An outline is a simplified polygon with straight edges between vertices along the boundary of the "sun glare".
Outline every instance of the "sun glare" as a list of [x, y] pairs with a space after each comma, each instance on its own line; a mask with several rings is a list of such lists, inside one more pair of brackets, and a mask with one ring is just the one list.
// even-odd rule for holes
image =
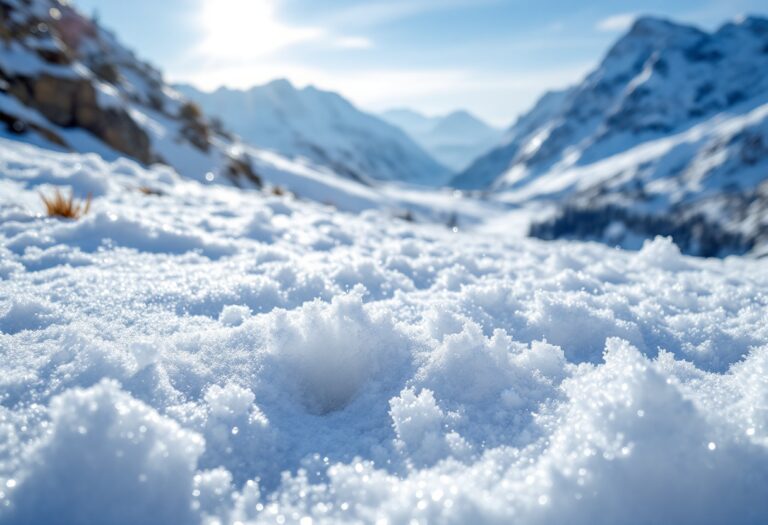
[[209, 58], [239, 60], [251, 59], [266, 56], [280, 49], [296, 43], [313, 39], [322, 35], [323, 31], [318, 28], [288, 26], [277, 19], [274, 0], [202, 0], [203, 4], [200, 13], [200, 20], [205, 35], [201, 48], [202, 53]]

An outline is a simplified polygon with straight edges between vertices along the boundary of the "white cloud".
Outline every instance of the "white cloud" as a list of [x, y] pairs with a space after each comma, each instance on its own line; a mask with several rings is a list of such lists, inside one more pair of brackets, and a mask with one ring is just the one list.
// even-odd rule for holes
[[605, 18], [599, 21], [596, 25], [596, 29], [603, 32], [622, 32], [629, 29], [637, 18], [637, 13], [622, 13]]

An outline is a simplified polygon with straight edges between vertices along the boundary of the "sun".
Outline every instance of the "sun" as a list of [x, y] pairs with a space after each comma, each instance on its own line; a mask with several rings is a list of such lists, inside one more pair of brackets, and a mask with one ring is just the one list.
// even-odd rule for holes
[[291, 26], [282, 22], [277, 18], [276, 0], [202, 0], [199, 19], [203, 32], [203, 38], [200, 50], [204, 56], [214, 59], [238, 61], [255, 59], [267, 56], [283, 48], [297, 43], [314, 39], [322, 35], [323, 31], [317, 28]]

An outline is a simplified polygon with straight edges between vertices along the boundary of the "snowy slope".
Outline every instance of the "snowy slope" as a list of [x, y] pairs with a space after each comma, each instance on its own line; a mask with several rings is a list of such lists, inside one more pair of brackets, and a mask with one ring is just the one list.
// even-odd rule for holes
[[2, 0], [0, 12], [0, 35], [4, 43], [0, 49], [0, 135], [64, 151], [93, 152], [113, 160], [124, 155], [145, 164], [162, 163], [170, 165], [188, 177], [200, 180], [213, 175], [229, 183], [259, 185], [258, 177], [250, 168], [250, 161], [227, 135], [211, 128], [204, 115], [164, 83], [161, 73], [141, 60], [119, 43], [114, 35], [80, 13], [68, 3], [55, 0]]
[[382, 114], [382, 118], [403, 130], [416, 140], [422, 147], [442, 163], [456, 172], [460, 172], [468, 167], [477, 158], [497, 145], [502, 136], [501, 131], [487, 124], [467, 111], [457, 111], [441, 117], [427, 117], [414, 111], [401, 109], [388, 111]]
[[765, 243], [766, 203], [764, 185], [768, 165], [766, 115], [768, 108], [768, 19], [749, 17], [727, 24], [712, 33], [654, 18], [642, 18], [611, 50], [597, 69], [581, 84], [563, 92], [548, 94], [509, 131], [504, 143], [453, 180], [455, 186], [467, 189], [490, 188], [505, 201], [519, 203], [535, 201], [551, 201], [558, 209], [555, 218], [533, 226], [533, 234], [546, 238], [569, 237], [596, 239], [637, 249], [644, 239], [660, 234], [669, 235], [688, 253], [707, 255], [742, 253]]
[[245, 152], [249, 155], [254, 169], [264, 181], [273, 187], [287, 189], [298, 199], [306, 199], [332, 207], [345, 212], [361, 212], [369, 210], [379, 210], [386, 214], [419, 222], [429, 222], [447, 225], [466, 226], [476, 224], [501, 215], [508, 206], [504, 203], [490, 202], [473, 198], [450, 189], [439, 189], [389, 182], [368, 186], [346, 178], [324, 167], [298, 160], [291, 160], [271, 152], [244, 146]]
[[218, 117], [247, 143], [260, 148], [268, 149], [290, 158], [303, 157], [343, 175], [362, 182], [395, 180], [431, 186], [442, 186], [450, 176], [449, 171], [430, 157], [403, 132], [372, 115], [362, 112], [338, 94], [319, 90], [311, 86], [299, 90], [286, 80], [277, 80], [263, 86], [259, 86], [243, 91], [221, 88], [211, 93], [202, 92], [190, 86], [177, 86], [178, 90], [201, 105], [207, 112]]
[[558, 119], [563, 105], [572, 92], [564, 89], [564, 91], [548, 92], [541, 97], [532, 110], [520, 117], [513, 127], [506, 131], [496, 147], [492, 148], [483, 155], [475, 159], [465, 171], [455, 176], [450, 184], [456, 188], [469, 190], [489, 188], [496, 182], [498, 178], [512, 166], [520, 151], [532, 147], [538, 143], [547, 132], [548, 128], [553, 125], [552, 121]]
[[540, 178], [519, 191], [512, 192], [505, 197], [526, 200], [533, 195], [568, 195], [559, 202], [555, 216], [533, 225], [532, 234], [543, 238], [573, 238], [592, 239], [630, 248], [638, 248], [646, 237], [660, 234], [673, 236], [677, 244], [686, 252], [706, 256], [722, 256], [731, 253], [760, 252], [768, 248], [768, 96], [765, 103], [756, 107], [736, 107], [733, 115], [723, 114], [677, 134], [650, 141], [599, 162], [567, 169]]
[[[703, 260], [683, 257], [669, 241], [657, 239], [633, 254], [593, 244], [523, 240], [391, 221], [376, 211], [352, 216], [318, 205], [221, 186], [204, 186], [158, 166], [149, 171], [127, 160], [108, 163], [92, 155], [58, 154], [4, 140], [0, 145], [0, 523], [118, 524], [219, 523], [514, 523], [529, 524], [764, 523], [768, 517], [768, 322], [768, 262], [747, 259]], [[53, 185], [95, 194], [92, 213], [75, 222], [43, 218], [37, 193]], [[161, 195], [145, 195], [134, 188], [152, 186]]]

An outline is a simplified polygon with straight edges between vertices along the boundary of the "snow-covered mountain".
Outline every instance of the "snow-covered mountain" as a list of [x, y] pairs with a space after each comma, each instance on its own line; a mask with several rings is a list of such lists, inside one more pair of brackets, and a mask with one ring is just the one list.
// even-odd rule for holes
[[260, 179], [253, 169], [248, 155], [221, 130], [215, 129], [198, 109], [165, 84], [160, 72], [141, 60], [119, 43], [114, 35], [80, 13], [68, 3], [55, 0], [1, 0], [0, 5], [0, 121], [0, 135], [63, 151], [94, 152], [106, 158], [129, 157], [143, 164], [166, 163], [187, 177], [199, 180], [218, 178], [230, 183], [259, 185]]
[[467, 111], [460, 110], [441, 117], [429, 117], [408, 109], [397, 109], [384, 112], [381, 116], [387, 121], [405, 131], [436, 159], [456, 172], [460, 172], [468, 167], [472, 161], [498, 144], [502, 137], [502, 132], [479, 119]]
[[438, 163], [409, 138], [405, 133], [375, 116], [364, 112], [336, 93], [323, 91], [311, 86], [299, 90], [286, 80], [278, 80], [246, 90], [224, 88], [208, 93], [187, 85], [178, 85], [177, 89], [196, 102], [209, 113], [218, 117], [247, 143], [290, 157], [305, 157], [338, 173], [362, 182], [374, 180], [395, 180], [431, 186], [445, 185], [450, 176], [449, 170]]
[[764, 241], [766, 192], [760, 185], [768, 176], [768, 26], [768, 19], [747, 16], [710, 33], [691, 27], [649, 17], [638, 19], [629, 33], [617, 42], [596, 70], [579, 85], [565, 91], [546, 95], [509, 130], [502, 146], [489, 153], [452, 181], [457, 188], [491, 189], [508, 201], [555, 200], [561, 210], [555, 218], [533, 227], [533, 233], [547, 238], [565, 236], [597, 238], [629, 246], [657, 234], [672, 235], [686, 251], [706, 255], [745, 251]]

